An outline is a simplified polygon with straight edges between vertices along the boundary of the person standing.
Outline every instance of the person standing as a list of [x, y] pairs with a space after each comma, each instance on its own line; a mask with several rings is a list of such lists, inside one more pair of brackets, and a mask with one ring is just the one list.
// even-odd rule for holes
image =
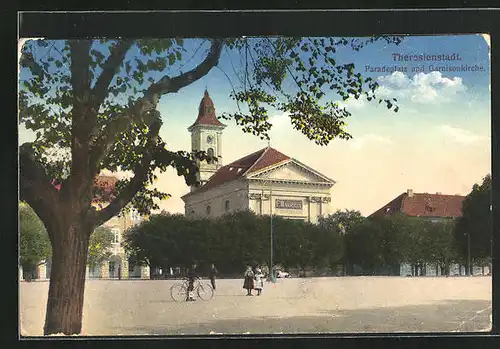
[[244, 274], [244, 281], [243, 288], [247, 290], [247, 296], [252, 296], [252, 290], [254, 287], [254, 274], [252, 270], [251, 266], [247, 266], [247, 268]]
[[257, 267], [255, 273], [254, 278], [255, 276], [255, 288], [257, 291], [257, 295], [260, 296], [263, 289], [263, 279], [265, 276], [259, 267]]
[[195, 301], [194, 297], [193, 296], [194, 287], [194, 283], [196, 276], [196, 269], [197, 265], [194, 263], [188, 272], [188, 281], [187, 296], [186, 301]]
[[210, 273], [209, 278], [210, 276], [211, 285], [214, 291], [216, 290], [215, 278], [217, 274], [217, 270], [214, 264], [212, 264], [211, 267]]

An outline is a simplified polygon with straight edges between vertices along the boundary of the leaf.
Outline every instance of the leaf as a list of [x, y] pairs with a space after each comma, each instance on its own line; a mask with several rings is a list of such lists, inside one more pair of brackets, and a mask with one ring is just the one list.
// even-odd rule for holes
[[173, 65], [174, 64], [176, 59], [174, 54], [172, 53], [171, 52], [168, 56], [169, 65]]

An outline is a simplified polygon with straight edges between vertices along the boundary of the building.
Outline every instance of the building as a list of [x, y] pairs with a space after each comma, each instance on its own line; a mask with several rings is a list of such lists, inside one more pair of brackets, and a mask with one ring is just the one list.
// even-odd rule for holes
[[[433, 222], [438, 222], [456, 219], [462, 216], [462, 206], [466, 196], [458, 195], [447, 195], [440, 193], [431, 194], [427, 193], [414, 193], [412, 189], [408, 189], [407, 191], [401, 194], [391, 201], [370, 215], [369, 217], [381, 217], [388, 216], [399, 213], [402, 213], [410, 217], [429, 220]], [[450, 275], [461, 275], [465, 274], [465, 268], [462, 269], [457, 263], [450, 266]], [[432, 276], [440, 275], [435, 267], [426, 268], [424, 265], [421, 271], [421, 275]], [[411, 275], [411, 266], [403, 263], [400, 267], [400, 275]], [[473, 266], [473, 274], [480, 274], [485, 271], [477, 266]]]
[[315, 223], [319, 216], [328, 214], [331, 197], [330, 190], [336, 182], [299, 161], [284, 154], [270, 146], [245, 156], [227, 165], [223, 165], [223, 130], [226, 126], [217, 119], [214, 104], [206, 90], [200, 103], [197, 120], [187, 129], [191, 132], [192, 151], [203, 151], [217, 158], [217, 161], [198, 161], [200, 187], [191, 187], [191, 191], [182, 197], [185, 204], [185, 215], [192, 218], [207, 217], [217, 217], [227, 213], [244, 210], [249, 210], [261, 215], [273, 214], [291, 219], [298, 219]]
[[381, 216], [386, 216], [398, 213], [402, 213], [411, 217], [417, 217], [434, 221], [439, 221], [451, 219], [455, 219], [462, 216], [462, 203], [466, 196], [456, 195], [444, 195], [441, 193], [432, 194], [426, 193], [414, 193], [412, 189], [408, 189], [407, 191], [401, 194], [384, 206], [370, 215], [370, 217]]
[[[106, 261], [95, 267], [87, 267], [86, 278], [114, 279], [122, 278], [120, 279], [137, 278], [148, 279], [150, 276], [149, 267], [129, 265], [128, 258], [121, 244], [125, 230], [141, 222], [146, 219], [133, 210], [123, 215], [115, 216], [103, 224], [103, 227], [109, 228], [114, 236], [111, 249], [111, 257]], [[93, 204], [96, 208], [106, 203], [113, 198], [114, 188], [118, 180], [114, 177], [101, 175], [96, 178]], [[50, 278], [51, 260], [41, 262], [37, 268], [35, 278], [42, 280]], [[54, 185], [59, 191], [60, 185]]]

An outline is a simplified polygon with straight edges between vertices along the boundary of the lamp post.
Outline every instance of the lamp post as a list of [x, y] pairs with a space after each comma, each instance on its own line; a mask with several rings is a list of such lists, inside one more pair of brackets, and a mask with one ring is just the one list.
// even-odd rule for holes
[[276, 279], [275, 279], [273, 263], [273, 221], [272, 200], [272, 183], [273, 182], [269, 181], [269, 188], [270, 196], [269, 194], [270, 210], [270, 269], [271, 281], [274, 283]]
[[470, 233], [468, 230], [467, 234], [468, 242], [468, 274], [469, 276], [472, 275], [471, 257], [471, 246], [470, 237]]

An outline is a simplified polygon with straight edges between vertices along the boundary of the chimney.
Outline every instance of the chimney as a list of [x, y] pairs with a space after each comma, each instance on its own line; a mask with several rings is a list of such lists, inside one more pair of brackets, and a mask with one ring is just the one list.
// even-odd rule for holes
[[407, 189], [407, 196], [409, 197], [413, 197], [413, 189]]

